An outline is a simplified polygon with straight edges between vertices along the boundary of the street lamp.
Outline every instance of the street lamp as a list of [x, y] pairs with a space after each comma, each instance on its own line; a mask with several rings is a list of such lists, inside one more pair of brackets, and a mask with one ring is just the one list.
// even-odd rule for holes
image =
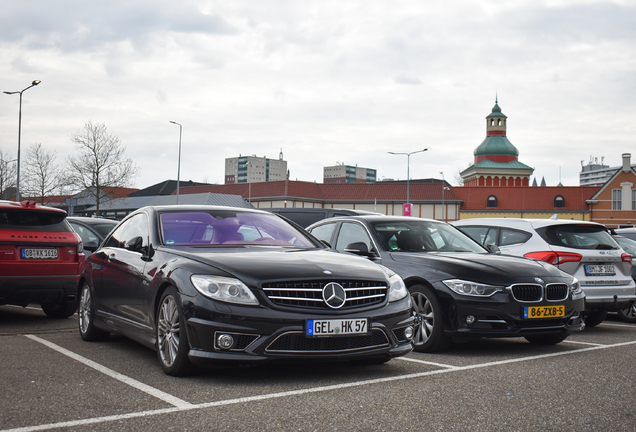
[[170, 123], [178, 125], [180, 129], [179, 140], [178, 166], [177, 185], [176, 202], [177, 206], [179, 203], [179, 198], [180, 176], [180, 166], [181, 148], [182, 128], [182, 124], [172, 121], [170, 121]]
[[403, 153], [393, 152], [388, 152], [389, 154], [398, 155], [407, 155], [407, 204], [409, 204], [410, 194], [410, 187], [409, 183], [410, 177], [410, 155], [417, 153], [424, 152], [430, 150], [430, 148], [425, 148], [425, 149], [407, 153], [401, 152]]
[[34, 80], [31, 85], [20, 91], [10, 92], [4, 91], [5, 94], [20, 94], [19, 107], [19, 122], [18, 139], [17, 164], [16, 194], [16, 201], [19, 202], [20, 200], [20, 158], [21, 136], [21, 117], [22, 97], [22, 93], [28, 89], [32, 87], [36, 86], [42, 81], [38, 80]]

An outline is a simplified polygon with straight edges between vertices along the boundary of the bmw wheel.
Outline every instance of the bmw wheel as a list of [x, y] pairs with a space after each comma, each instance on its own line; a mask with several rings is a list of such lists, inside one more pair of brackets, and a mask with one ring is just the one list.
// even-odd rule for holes
[[90, 288], [88, 284], [84, 284], [81, 290], [78, 311], [79, 333], [83, 340], [88, 341], [99, 341], [106, 340], [109, 336], [109, 332], [96, 328], [94, 324], [94, 312], [95, 310]]
[[163, 294], [160, 301], [157, 314], [156, 331], [156, 347], [160, 363], [165, 373], [172, 376], [182, 376], [188, 374], [194, 368], [188, 357], [189, 346], [179, 294], [174, 287], [169, 287]]
[[408, 289], [410, 290], [416, 320], [414, 337], [413, 338], [414, 350], [418, 352], [434, 352], [443, 350], [447, 348], [452, 344], [452, 340], [444, 335], [442, 319], [441, 307], [437, 299], [430, 288], [421, 285], [415, 285]]
[[631, 323], [636, 323], [636, 302], [631, 304], [626, 308], [622, 309], [618, 311], [618, 315], [621, 321]]

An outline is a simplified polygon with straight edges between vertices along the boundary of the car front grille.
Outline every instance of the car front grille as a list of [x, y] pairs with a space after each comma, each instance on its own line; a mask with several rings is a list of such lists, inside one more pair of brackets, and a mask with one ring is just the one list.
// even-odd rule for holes
[[[261, 286], [266, 295], [274, 304], [287, 306], [320, 309], [330, 309], [324, 300], [322, 295], [323, 289], [328, 283], [335, 282], [332, 280], [326, 280], [322, 281], [296, 281], [276, 282], [266, 283]], [[388, 289], [385, 282], [381, 281], [363, 281], [355, 280], [353, 281], [336, 281], [346, 290], [346, 301], [340, 310], [346, 310], [362, 306], [366, 306], [384, 303]]]
[[552, 284], [546, 286], [546, 299], [550, 301], [556, 301], [563, 300], [567, 299], [569, 292], [569, 287], [565, 284]]
[[524, 302], [528, 302], [539, 301], [542, 299], [542, 295], [543, 287], [540, 285], [529, 284], [527, 285], [514, 285], [511, 290], [514, 297], [517, 301]]
[[549, 301], [560, 301], [568, 299], [569, 289], [568, 284], [549, 284], [544, 287], [537, 284], [522, 284], [518, 285], [514, 285], [510, 288], [514, 299], [520, 302], [536, 302], [540, 301], [544, 298]]
[[266, 352], [291, 353], [300, 353], [298, 352], [313, 353], [342, 352], [389, 346], [389, 342], [386, 335], [382, 330], [374, 329], [370, 335], [350, 336], [328, 337], [323, 338], [317, 337], [310, 338], [305, 336], [302, 332], [291, 332], [282, 334], [266, 348]]

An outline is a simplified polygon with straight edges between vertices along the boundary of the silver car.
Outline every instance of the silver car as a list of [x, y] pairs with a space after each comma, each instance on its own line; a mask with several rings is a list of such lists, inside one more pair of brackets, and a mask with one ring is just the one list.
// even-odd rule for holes
[[612, 237], [603, 225], [592, 222], [555, 219], [484, 218], [460, 220], [451, 223], [484, 246], [496, 245], [503, 254], [522, 256], [549, 262], [577, 278], [581, 284], [586, 296], [586, 326], [595, 326], [604, 320], [608, 311], [618, 311], [630, 308], [636, 299], [636, 285], [631, 276], [632, 256], [624, 251]]

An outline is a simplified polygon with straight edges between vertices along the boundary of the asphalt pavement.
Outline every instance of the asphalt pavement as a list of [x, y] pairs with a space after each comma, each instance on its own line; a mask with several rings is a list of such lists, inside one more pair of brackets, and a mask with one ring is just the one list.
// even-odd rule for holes
[[571, 336], [561, 344], [546, 347], [531, 345], [523, 339], [484, 339], [455, 345], [449, 351], [439, 354], [413, 353], [380, 366], [344, 363], [324, 364], [269, 365], [206, 370], [192, 377], [174, 378], [164, 374], [153, 351], [121, 336], [112, 336], [107, 342], [89, 343], [82, 341], [77, 330], [77, 315], [65, 320], [50, 320], [38, 309], [0, 306], [0, 432], [13, 431], [302, 431], [600, 431], [636, 431], [635, 392], [636, 325], [623, 323], [612, 317], [600, 325]]

